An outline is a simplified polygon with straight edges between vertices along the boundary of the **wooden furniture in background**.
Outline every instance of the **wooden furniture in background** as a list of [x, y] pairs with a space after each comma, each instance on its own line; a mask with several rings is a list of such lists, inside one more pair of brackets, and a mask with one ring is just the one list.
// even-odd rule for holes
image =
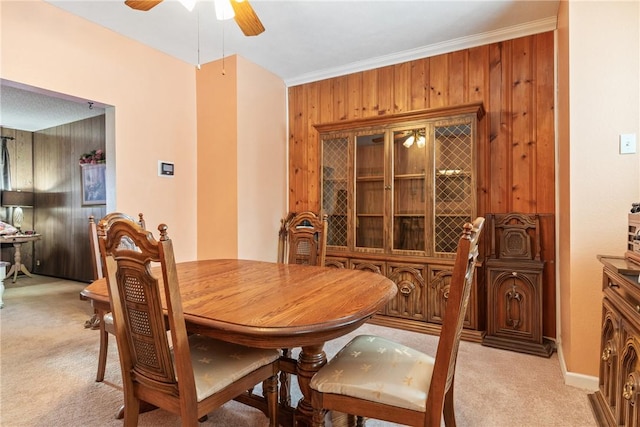
[[321, 266], [325, 266], [325, 258], [327, 235], [327, 215], [320, 216], [313, 212], [307, 212], [296, 213], [289, 213], [286, 218], [281, 220], [281, 227], [279, 233], [279, 239], [278, 262], [284, 262], [288, 263]]
[[[102, 382], [104, 379], [108, 346], [108, 340], [109, 334], [115, 334], [115, 330], [113, 322], [112, 312], [96, 309], [93, 317], [88, 321], [88, 325], [93, 329], [99, 329], [100, 339], [98, 365], [96, 377], [96, 382]], [[92, 264], [94, 275], [94, 280], [102, 279], [106, 273], [101, 258], [98, 239], [97, 226], [95, 219], [92, 214], [89, 218], [89, 225], [88, 229]], [[107, 215], [104, 219], [108, 221], [116, 218], [134, 220], [127, 215], [119, 213], [112, 213]], [[145, 225], [142, 213], [139, 213], [138, 225], [144, 229]]]
[[[124, 425], [136, 425], [142, 401], [180, 415], [182, 425], [196, 427], [199, 420], [215, 409], [259, 383], [263, 384], [271, 427], [278, 426], [277, 407], [277, 377], [280, 353], [274, 350], [252, 348], [221, 341], [195, 334], [187, 335], [172, 244], [164, 224], [159, 225], [160, 239], [156, 241], [152, 234], [133, 221], [120, 217], [101, 220], [98, 230], [102, 264], [105, 268], [119, 351], [125, 401]], [[171, 333], [171, 347], [165, 329], [165, 308]], [[158, 263], [160, 272], [155, 276], [151, 271], [151, 263]]]
[[[477, 214], [514, 212], [539, 213], [543, 230], [541, 237], [542, 261], [549, 265], [555, 262], [555, 222], [552, 216], [542, 215], [555, 212], [555, 152], [554, 31], [542, 33], [488, 44], [471, 48], [289, 87], [289, 210], [320, 211], [323, 194], [318, 182], [323, 171], [320, 160], [322, 149], [316, 125], [408, 113], [418, 110], [440, 108], [468, 103], [482, 102], [487, 112], [479, 127], [477, 146]], [[548, 337], [556, 337], [556, 280], [554, 267], [545, 269], [543, 297], [545, 304], [543, 333]]]
[[29, 277], [33, 277], [32, 276], [25, 264], [22, 263], [21, 247], [23, 243], [33, 242], [41, 239], [41, 234], [16, 234], [12, 235], [4, 235], [0, 236], [0, 243], [11, 243], [14, 248], [14, 261], [10, 268], [6, 274], [6, 278], [13, 276], [12, 282], [15, 283], [20, 272]]
[[640, 275], [640, 255], [628, 250], [625, 257], [605, 256], [598, 257], [603, 266], [603, 297], [601, 335], [601, 347], [598, 391], [588, 396], [598, 426], [618, 426], [637, 427], [640, 423], [640, 289], [638, 282]]
[[488, 257], [485, 263], [487, 294], [487, 332], [482, 342], [483, 345], [511, 350], [548, 357], [554, 352], [554, 344], [543, 336], [543, 311], [544, 307], [542, 297], [544, 264], [540, 256], [540, 222], [538, 216], [534, 214], [509, 213], [487, 215], [490, 246]]
[[[470, 298], [476, 259], [478, 255], [478, 245], [485, 218], [480, 217], [464, 226], [462, 235], [459, 239], [442, 329], [435, 358], [392, 341], [373, 336], [358, 336], [348, 344], [324, 367], [311, 380], [313, 415], [313, 426], [318, 427], [324, 426], [325, 410], [334, 410], [363, 417], [375, 418], [405, 425], [440, 427], [443, 416], [447, 426], [455, 426], [454, 397], [454, 377], [460, 337], [466, 310]], [[361, 369], [363, 365], [369, 366], [366, 370]], [[416, 396], [424, 396], [423, 401]]]
[[[378, 324], [437, 334], [443, 321], [459, 232], [464, 224], [477, 216], [476, 148], [478, 136], [478, 122], [484, 115], [483, 104], [475, 103], [446, 108], [431, 109], [402, 114], [317, 125], [321, 142], [321, 177], [322, 211], [328, 215], [327, 265], [368, 270], [385, 275], [397, 284], [399, 292], [374, 321]], [[469, 308], [465, 321], [465, 336], [476, 341], [482, 339], [484, 296], [481, 279], [474, 282]]]
[[[296, 375], [304, 398], [297, 404], [297, 412], [300, 423], [311, 419], [311, 406], [308, 384], [314, 373], [327, 362], [323, 348], [324, 342], [344, 335], [356, 329], [368, 320], [396, 294], [396, 286], [390, 280], [380, 275], [355, 270], [243, 260], [216, 259], [181, 263], [176, 265], [185, 320], [188, 331], [235, 343], [255, 347], [276, 349], [302, 347], [297, 361], [283, 359], [280, 363], [281, 369]], [[94, 306], [108, 308], [109, 298], [105, 280], [101, 279], [87, 286], [82, 293]], [[292, 412], [281, 409], [280, 424], [290, 427], [293, 423]], [[244, 396], [241, 401], [251, 401], [250, 397]], [[247, 301], [260, 301], [255, 304], [247, 304]], [[151, 268], [155, 275], [158, 269]]]

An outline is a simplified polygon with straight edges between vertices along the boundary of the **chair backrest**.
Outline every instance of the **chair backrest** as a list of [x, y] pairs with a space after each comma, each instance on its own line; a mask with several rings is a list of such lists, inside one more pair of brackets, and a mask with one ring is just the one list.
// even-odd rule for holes
[[530, 260], [540, 260], [541, 247], [539, 218], [537, 214], [507, 213], [509, 214], [492, 214], [488, 218], [491, 236], [491, 245], [489, 257], [493, 259]]
[[[97, 224], [96, 224], [94, 215], [89, 215], [89, 237], [94, 280], [100, 279], [106, 276], [101, 259], [98, 238]], [[104, 219], [108, 221], [117, 218], [124, 218], [133, 221], [133, 218], [125, 214], [116, 212], [105, 215]], [[139, 216], [138, 224], [144, 229], [145, 227], [145, 223], [142, 212], [137, 215]]]
[[[167, 234], [167, 225], [159, 224], [160, 238], [157, 242], [151, 233], [130, 219], [115, 215], [109, 218], [103, 218], [98, 225], [98, 234], [102, 261], [105, 267], [123, 376], [124, 391], [145, 388], [165, 393], [193, 405], [192, 411], [196, 411], [196, 390], [179, 288], [172, 243]], [[173, 349], [173, 356], [167, 339], [162, 300], [166, 302]], [[151, 264], [158, 265], [161, 273], [160, 281], [151, 271]]]
[[433, 374], [428, 395], [426, 412], [428, 417], [433, 417], [431, 425], [439, 425], [443, 411], [445, 395], [453, 383], [458, 350], [461, 334], [470, 296], [476, 260], [478, 256], [478, 243], [485, 221], [483, 217], [477, 217], [472, 224], [465, 224], [463, 234], [459, 240], [449, 289], [449, 293], [435, 359]]
[[325, 265], [325, 259], [327, 236], [327, 214], [321, 217], [310, 211], [306, 211], [297, 214], [291, 213], [281, 221], [278, 261], [293, 264], [301, 264], [323, 266]]

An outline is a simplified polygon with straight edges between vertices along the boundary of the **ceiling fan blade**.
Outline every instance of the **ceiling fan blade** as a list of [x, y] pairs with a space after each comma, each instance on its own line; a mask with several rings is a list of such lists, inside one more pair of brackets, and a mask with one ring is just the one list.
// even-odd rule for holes
[[162, 0], [125, 0], [125, 4], [131, 8], [137, 10], [143, 11], [147, 11], [154, 7], [158, 4], [162, 2]]
[[247, 0], [230, 0], [230, 1], [235, 13], [235, 21], [246, 36], [255, 36], [260, 34], [265, 31], [265, 29], [257, 15]]

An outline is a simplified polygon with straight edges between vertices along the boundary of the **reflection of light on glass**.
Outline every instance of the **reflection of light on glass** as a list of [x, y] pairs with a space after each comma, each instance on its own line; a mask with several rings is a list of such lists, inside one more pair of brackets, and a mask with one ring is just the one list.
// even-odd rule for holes
[[411, 147], [413, 144], [415, 139], [414, 135], [410, 135], [403, 143], [403, 146], [407, 148]]
[[441, 175], [456, 175], [462, 173], [462, 170], [458, 169], [453, 170], [449, 169], [439, 169], [438, 172]]

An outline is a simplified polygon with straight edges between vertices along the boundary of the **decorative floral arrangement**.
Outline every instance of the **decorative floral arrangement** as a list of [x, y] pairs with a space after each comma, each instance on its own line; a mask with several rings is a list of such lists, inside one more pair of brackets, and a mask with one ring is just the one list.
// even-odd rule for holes
[[79, 160], [79, 164], [97, 164], [106, 162], [106, 157], [104, 152], [101, 148], [97, 150], [94, 150], [88, 153], [82, 154]]

